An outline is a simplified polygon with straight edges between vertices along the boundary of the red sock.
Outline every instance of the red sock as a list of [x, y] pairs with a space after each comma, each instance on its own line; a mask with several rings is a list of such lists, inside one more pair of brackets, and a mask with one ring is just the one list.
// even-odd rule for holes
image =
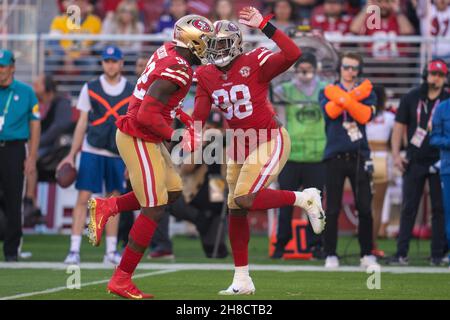
[[280, 208], [286, 206], [290, 206], [294, 204], [296, 197], [294, 191], [278, 190], [268, 189], [264, 188], [257, 193], [250, 210], [262, 210], [274, 208]]
[[118, 211], [119, 212], [123, 212], [139, 210], [141, 207], [138, 200], [137, 199], [134, 192], [129, 192], [127, 193], [122, 195], [115, 198]]
[[229, 214], [229, 238], [232, 250], [234, 261], [236, 267], [244, 266], [248, 265], [248, 245], [250, 237], [250, 232], [248, 220], [246, 215], [244, 216], [235, 215]]
[[133, 273], [141, 259], [143, 255], [143, 253], [135, 252], [128, 246], [127, 245], [123, 253], [119, 267], [122, 271], [129, 273]]
[[[157, 227], [157, 223], [144, 215], [140, 214], [134, 223], [130, 232], [129, 237], [138, 245], [144, 248], [147, 248]], [[127, 245], [126, 247], [119, 266], [120, 269], [128, 273], [133, 273], [142, 257], [144, 253], [140, 253], [133, 250]]]

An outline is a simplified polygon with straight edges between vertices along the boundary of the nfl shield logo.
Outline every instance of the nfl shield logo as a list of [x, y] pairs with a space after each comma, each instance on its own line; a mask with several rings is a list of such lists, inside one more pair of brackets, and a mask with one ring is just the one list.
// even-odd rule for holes
[[239, 71], [243, 78], [244, 77], [248, 77], [250, 74], [250, 67], [246, 66], [243, 67], [239, 70], [241, 71]]

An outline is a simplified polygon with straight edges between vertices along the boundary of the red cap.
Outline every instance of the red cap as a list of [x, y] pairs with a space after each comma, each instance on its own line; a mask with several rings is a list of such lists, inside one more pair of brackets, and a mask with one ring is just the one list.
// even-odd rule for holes
[[442, 61], [438, 60], [434, 60], [430, 62], [428, 66], [428, 72], [440, 72], [446, 74], [448, 74], [448, 69], [447, 64]]

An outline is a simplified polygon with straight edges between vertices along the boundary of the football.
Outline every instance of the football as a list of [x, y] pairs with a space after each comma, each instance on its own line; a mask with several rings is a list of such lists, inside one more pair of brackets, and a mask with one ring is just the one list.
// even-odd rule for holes
[[63, 188], [66, 188], [70, 186], [75, 180], [77, 176], [77, 170], [68, 163], [66, 163], [60, 167], [56, 172], [56, 180], [59, 186]]

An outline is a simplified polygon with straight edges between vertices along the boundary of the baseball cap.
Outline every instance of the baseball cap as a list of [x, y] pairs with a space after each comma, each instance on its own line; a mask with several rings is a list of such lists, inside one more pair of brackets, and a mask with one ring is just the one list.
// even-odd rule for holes
[[448, 69], [447, 64], [442, 61], [438, 60], [433, 60], [429, 63], [428, 68], [428, 72], [440, 72], [446, 74], [444, 75], [448, 74]]
[[121, 60], [123, 59], [123, 55], [122, 51], [116, 46], [110, 45], [105, 47], [102, 53], [102, 60], [107, 60], [109, 59], [117, 61], [117, 60]]
[[9, 50], [4, 49], [0, 49], [0, 65], [4, 66], [8, 66], [12, 64], [14, 64], [15, 60], [14, 58], [14, 54]]

